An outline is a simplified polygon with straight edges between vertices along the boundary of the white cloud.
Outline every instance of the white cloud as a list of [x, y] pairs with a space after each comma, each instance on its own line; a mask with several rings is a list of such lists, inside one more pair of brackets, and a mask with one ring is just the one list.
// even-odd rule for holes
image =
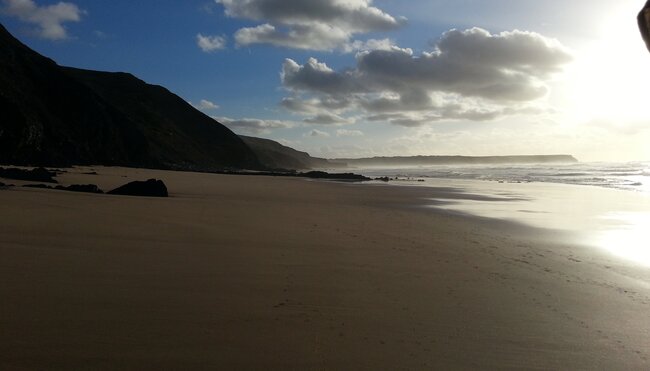
[[340, 129], [336, 130], [336, 136], [339, 137], [357, 137], [365, 135], [362, 131], [358, 130], [353, 130]]
[[337, 72], [331, 69], [324, 63], [320, 62], [314, 58], [309, 58], [305, 65], [300, 65], [291, 59], [285, 59], [281, 73], [281, 79], [284, 86], [290, 89], [300, 91], [311, 91], [328, 94], [333, 96], [365, 91], [367, 87], [363, 86], [361, 79], [354, 71]]
[[3, 5], [2, 12], [6, 14], [17, 18], [24, 22], [34, 24], [39, 28], [36, 31], [39, 37], [51, 40], [60, 40], [68, 38], [68, 34], [63, 24], [67, 22], [78, 22], [84, 13], [76, 4], [65, 2], [60, 2], [52, 5], [40, 6], [36, 4], [33, 0], [2, 0]]
[[315, 129], [314, 129], [309, 132], [305, 134], [304, 133], [304, 137], [318, 137], [325, 138], [330, 137], [330, 134], [326, 132]]
[[105, 32], [104, 32], [100, 30], [94, 30], [93, 33], [94, 36], [99, 39], [106, 39], [110, 37], [110, 35]]
[[253, 44], [269, 44], [281, 47], [309, 50], [332, 50], [347, 42], [349, 35], [336, 28], [329, 25], [321, 24], [305, 25], [296, 25], [291, 30], [286, 33], [278, 30], [275, 26], [268, 24], [264, 24], [255, 27], [243, 28], [239, 30], [235, 33], [235, 38], [237, 45], [242, 46]]
[[459, 119], [476, 121], [491, 120], [504, 116], [531, 112], [539, 99], [546, 96], [549, 89], [546, 83], [554, 73], [559, 72], [573, 57], [558, 41], [533, 32], [515, 31], [492, 34], [482, 29], [474, 28], [463, 31], [452, 30], [443, 34], [431, 51], [417, 56], [410, 49], [394, 47], [357, 53], [356, 67], [336, 71], [312, 57], [303, 66], [288, 58], [282, 65], [281, 78], [284, 87], [293, 93], [282, 102], [283, 106], [295, 112], [310, 114], [323, 111], [321, 103], [327, 101], [348, 102], [336, 113], [340, 115], [347, 110], [360, 110], [377, 120], [381, 117], [389, 117], [388, 121], [403, 126], [415, 126], [434, 121]]
[[[235, 34], [235, 39], [238, 45], [265, 44], [298, 49], [327, 51], [337, 49], [345, 51], [359, 50], [363, 42], [350, 42], [353, 35], [367, 32], [392, 30], [400, 27], [406, 20], [402, 18], [396, 18], [371, 5], [373, 0], [309, 0], [215, 0], [223, 5], [227, 16], [264, 22], [258, 26], [241, 28]], [[368, 45], [380, 45], [377, 40], [368, 41]], [[360, 43], [356, 49], [353, 45], [356, 43]]]
[[315, 116], [304, 119], [303, 121], [310, 124], [333, 125], [345, 125], [352, 124], [356, 121], [351, 118], [345, 118], [335, 114], [327, 113], [320, 113]]
[[[377, 50], [386, 50], [401, 49], [397, 46], [396, 46], [392, 40], [387, 38], [385, 39], [371, 39], [364, 41], [356, 40], [347, 44], [343, 46], [342, 50], [346, 52], [362, 51]], [[412, 52], [410, 49], [404, 49]]]
[[329, 113], [333, 112], [337, 114], [350, 107], [350, 102], [347, 100], [339, 99], [331, 97], [323, 97], [308, 99], [302, 99], [295, 97], [284, 97], [281, 102], [281, 106], [290, 111], [295, 113], [306, 114], [316, 114], [325, 112]]
[[202, 99], [201, 98], [198, 105], [195, 105], [191, 103], [194, 107], [200, 110], [215, 110], [220, 108], [220, 106], [208, 100]]
[[196, 37], [197, 46], [203, 51], [207, 53], [213, 52], [215, 51], [224, 49], [226, 47], [227, 41], [224, 36], [204, 35], [203, 36], [200, 32]]
[[268, 134], [274, 129], [286, 129], [298, 126], [298, 124], [292, 121], [274, 120], [266, 120], [251, 118], [234, 119], [226, 117], [218, 117], [212, 116], [212, 118], [226, 126], [237, 133], [256, 134]]

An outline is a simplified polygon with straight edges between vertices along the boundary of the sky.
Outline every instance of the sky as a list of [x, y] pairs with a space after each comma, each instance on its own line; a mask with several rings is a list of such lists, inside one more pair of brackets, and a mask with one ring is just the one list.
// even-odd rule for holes
[[239, 134], [269, 138], [314, 155], [327, 158], [408, 155], [479, 155], [572, 154], [582, 161], [613, 161], [650, 160], [650, 106], [645, 98], [650, 81], [650, 57], [636, 29], [636, 15], [644, 2], [640, 0], [409, 0], [149, 0], [129, 1], [73, 0], [64, 2], [40, 0], [0, 0], [0, 22], [25, 44], [62, 65], [98, 70], [130, 72], [148, 83], [162, 85]]

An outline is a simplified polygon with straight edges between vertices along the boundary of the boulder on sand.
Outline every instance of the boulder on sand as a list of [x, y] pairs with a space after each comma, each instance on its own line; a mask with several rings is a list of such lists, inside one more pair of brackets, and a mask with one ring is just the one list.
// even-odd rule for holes
[[154, 197], [168, 197], [167, 187], [162, 180], [152, 179], [145, 181], [134, 181], [107, 192], [108, 194], [119, 195], [143, 196]]
[[97, 185], [91, 184], [74, 184], [66, 187], [62, 186], [56, 186], [55, 189], [70, 191], [75, 192], [91, 193], [102, 194], [103, 192]]

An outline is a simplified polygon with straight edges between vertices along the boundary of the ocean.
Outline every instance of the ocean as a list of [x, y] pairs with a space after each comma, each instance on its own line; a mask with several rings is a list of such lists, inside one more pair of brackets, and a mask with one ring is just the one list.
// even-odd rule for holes
[[479, 165], [464, 166], [446, 165], [394, 168], [373, 168], [354, 170], [365, 175], [373, 177], [385, 176], [403, 179], [413, 178], [426, 179], [455, 179], [496, 181], [513, 183], [536, 182], [594, 186], [641, 192], [650, 192], [650, 162], [629, 162], [625, 163], [589, 163], [504, 165], [499, 166], [487, 165], [483, 166]]
[[395, 168], [385, 168], [349, 169], [371, 177], [388, 177], [395, 179], [388, 184], [430, 187], [445, 191], [423, 203], [435, 208], [489, 218], [501, 219], [551, 231], [570, 232], [557, 234], [561, 236], [571, 235], [575, 238], [567, 242], [591, 246], [614, 256], [645, 265], [650, 266], [650, 162], [629, 162], [625, 163], [595, 163], [464, 166], [443, 165]]

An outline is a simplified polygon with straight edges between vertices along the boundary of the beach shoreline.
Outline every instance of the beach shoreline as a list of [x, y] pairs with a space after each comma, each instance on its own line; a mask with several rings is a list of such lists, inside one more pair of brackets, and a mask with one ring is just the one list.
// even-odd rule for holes
[[650, 303], [650, 275], [646, 269], [588, 247], [550, 240], [548, 232], [490, 219], [469, 217], [421, 206], [441, 195], [432, 188], [371, 184], [351, 184], [265, 176], [239, 176], [110, 167], [76, 167], [56, 178], [65, 184], [96, 184], [106, 191], [132, 180], [163, 179], [172, 197], [162, 199], [77, 193], [17, 187], [0, 191], [0, 297], [8, 298], [0, 306], [0, 369], [272, 368], [295, 369], [422, 369], [431, 368], [476, 369], [533, 368], [556, 369], [645, 369], [649, 364], [650, 332], [646, 314]]

